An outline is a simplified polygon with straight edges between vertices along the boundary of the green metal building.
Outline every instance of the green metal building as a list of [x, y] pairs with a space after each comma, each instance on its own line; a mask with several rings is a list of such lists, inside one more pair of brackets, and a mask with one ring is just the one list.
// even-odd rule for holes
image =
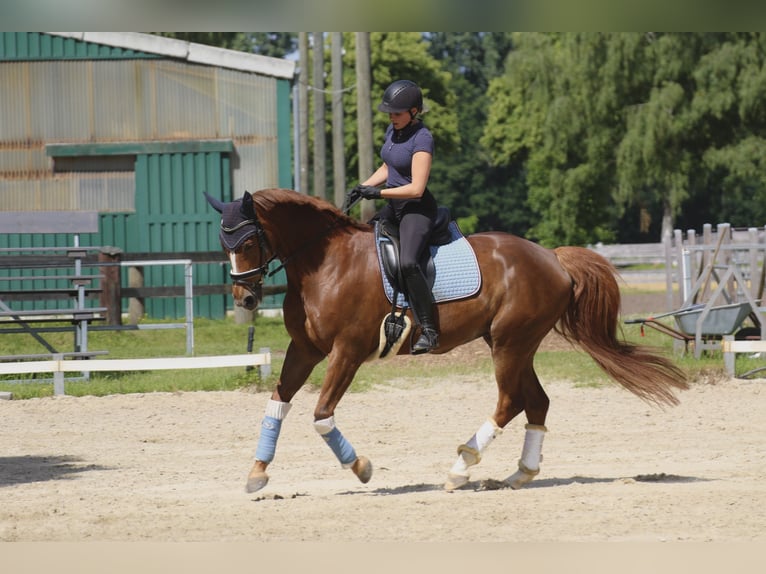
[[[220, 249], [217, 233], [219, 217], [204, 201], [203, 190], [228, 202], [245, 192], [273, 186], [292, 187], [291, 92], [296, 62], [222, 49], [140, 33], [0, 33], [0, 211], [97, 211], [100, 215], [99, 232], [81, 236], [81, 246], [116, 246], [126, 253], [208, 251]], [[0, 229], [0, 247], [71, 245], [72, 236], [5, 233]], [[221, 317], [231, 305], [230, 295], [195, 296], [195, 316]], [[183, 316], [183, 300], [147, 300], [147, 314], [157, 318]], [[146, 269], [145, 285], [182, 284], [182, 269]], [[223, 282], [226, 273], [221, 265], [194, 265], [195, 283]], [[264, 306], [280, 307], [280, 297], [270, 297]]]

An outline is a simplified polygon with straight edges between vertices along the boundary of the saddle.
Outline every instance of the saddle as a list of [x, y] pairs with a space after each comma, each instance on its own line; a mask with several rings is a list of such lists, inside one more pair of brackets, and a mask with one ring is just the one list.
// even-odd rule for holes
[[[419, 263], [423, 271], [436, 303], [471, 297], [481, 288], [481, 275], [473, 248], [450, 216], [448, 208], [439, 206], [436, 221], [429, 243]], [[381, 328], [380, 348], [370, 358], [384, 358], [395, 354], [410, 330], [410, 319], [404, 314], [408, 303], [405, 290], [406, 286], [401, 274], [399, 255], [399, 239], [398, 228], [387, 220], [375, 220], [375, 240], [384, 291], [392, 305], [392, 311], [384, 318]], [[396, 314], [397, 306], [402, 310]]]
[[[399, 293], [406, 293], [406, 288], [401, 273], [399, 254], [399, 228], [389, 220], [377, 220], [375, 228], [376, 242], [379, 246], [381, 265], [391, 286]], [[436, 246], [445, 245], [453, 241], [454, 237], [450, 229], [451, 216], [448, 207], [439, 206], [437, 210], [437, 215], [428, 245]], [[430, 249], [425, 249], [419, 263], [430, 288], [434, 286], [436, 270], [433, 257]]]

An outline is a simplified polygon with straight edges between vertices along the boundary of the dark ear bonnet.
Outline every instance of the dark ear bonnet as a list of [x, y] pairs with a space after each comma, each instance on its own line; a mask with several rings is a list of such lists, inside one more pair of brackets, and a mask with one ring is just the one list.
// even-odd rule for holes
[[260, 232], [260, 227], [254, 210], [252, 196], [249, 192], [245, 192], [242, 198], [229, 203], [222, 202], [205, 193], [208, 202], [222, 215], [219, 236], [222, 246], [229, 251], [235, 251], [249, 238]]

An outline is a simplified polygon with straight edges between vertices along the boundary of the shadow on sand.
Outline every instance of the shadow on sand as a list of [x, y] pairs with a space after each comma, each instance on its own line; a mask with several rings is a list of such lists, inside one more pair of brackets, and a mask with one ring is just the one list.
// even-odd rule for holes
[[74, 478], [76, 474], [89, 471], [110, 470], [106, 467], [93, 464], [85, 464], [81, 458], [67, 455], [27, 455], [19, 456], [0, 457], [0, 487], [26, 483], [41, 482]]
[[[706, 481], [710, 479], [662, 473], [638, 475], [631, 477], [592, 477], [576, 476], [568, 478], [551, 478], [535, 480], [524, 486], [524, 490], [540, 488], [547, 488], [559, 486], [567, 486], [577, 484], [597, 484], [642, 482], [655, 483], [689, 483]], [[379, 488], [368, 493], [375, 495], [400, 495], [421, 492], [444, 491], [444, 484], [429, 484], [421, 483], [395, 487]], [[506, 481], [492, 479], [487, 479], [478, 481], [469, 481], [460, 491], [487, 491], [507, 489], [512, 490]], [[349, 491], [339, 494], [359, 494], [359, 491]]]

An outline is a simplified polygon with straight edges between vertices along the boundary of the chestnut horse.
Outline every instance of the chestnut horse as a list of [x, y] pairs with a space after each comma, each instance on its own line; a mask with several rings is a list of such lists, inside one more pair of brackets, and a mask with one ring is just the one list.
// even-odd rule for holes
[[[254, 463], [246, 484], [248, 493], [262, 489], [269, 480], [266, 470], [274, 455], [282, 423], [291, 406], [290, 402], [318, 363], [328, 357], [327, 369], [314, 412], [314, 425], [344, 468], [350, 468], [363, 483], [370, 481], [373, 466], [365, 456], [359, 456], [335, 424], [335, 410], [360, 366], [378, 350], [382, 321], [391, 311], [391, 304], [384, 293], [372, 226], [352, 219], [326, 201], [286, 189], [265, 189], [231, 202], [222, 202], [206, 195], [211, 205], [222, 214], [220, 240], [230, 260], [235, 304], [253, 310], [260, 302], [262, 281], [274, 259], [279, 259], [286, 272], [287, 286], [283, 307], [284, 323], [291, 338], [276, 387], [266, 407]], [[469, 467], [478, 463], [484, 450], [514, 417], [524, 411], [527, 421], [521, 457], [516, 471], [505, 480], [512, 489], [520, 488], [538, 474], [549, 400], [535, 372], [532, 360], [543, 338], [553, 329], [585, 350], [610, 377], [640, 398], [656, 403], [678, 404], [674, 391], [688, 388], [684, 374], [666, 357], [618, 338], [620, 292], [611, 263], [586, 247], [561, 247], [551, 250], [509, 233], [476, 233], [466, 237], [476, 255], [482, 278], [480, 291], [469, 297], [436, 305], [440, 335], [439, 346], [430, 352], [440, 354], [480, 337], [490, 346], [499, 396], [493, 413], [466, 443], [458, 447], [458, 458], [448, 473], [445, 489], [456, 489], [469, 482]], [[409, 353], [409, 343], [404, 341], [397, 353]]]

